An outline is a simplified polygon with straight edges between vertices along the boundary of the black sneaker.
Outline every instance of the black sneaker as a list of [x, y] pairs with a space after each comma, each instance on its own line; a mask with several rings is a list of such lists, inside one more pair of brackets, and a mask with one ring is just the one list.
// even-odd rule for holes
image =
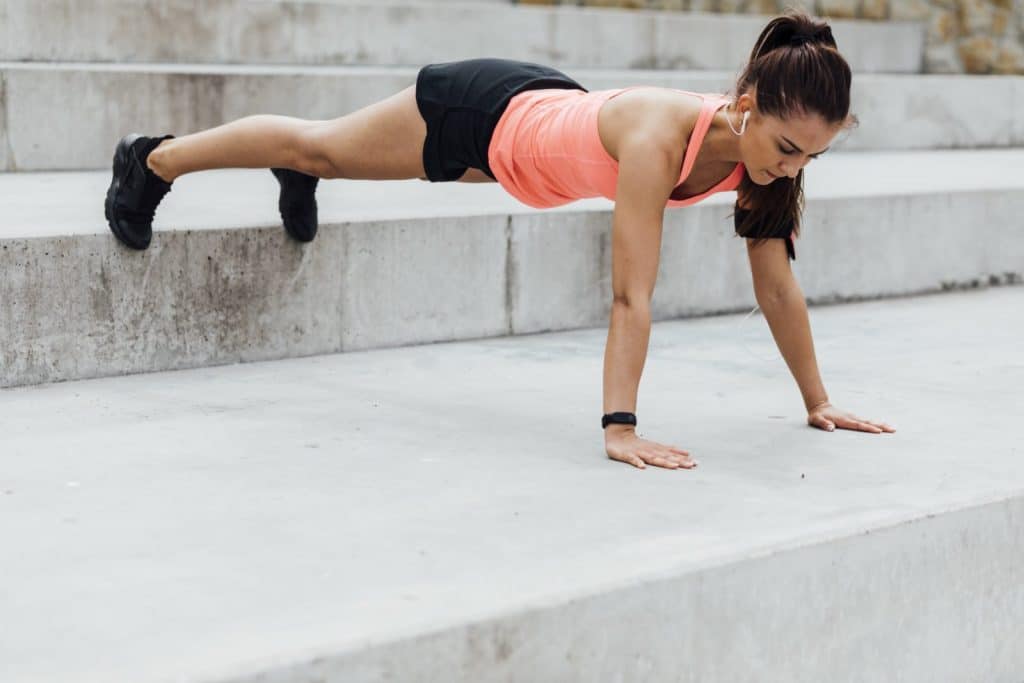
[[149, 246], [152, 235], [152, 223], [156, 208], [171, 186], [146, 166], [148, 154], [161, 142], [174, 136], [150, 137], [130, 135], [121, 139], [117, 145], [113, 159], [113, 179], [106, 195], [105, 213], [110, 229], [121, 242], [134, 249], [143, 250]]
[[288, 169], [272, 168], [271, 171], [280, 184], [279, 209], [286, 232], [294, 239], [301, 242], [309, 242], [313, 240], [318, 230], [317, 206], [315, 192], [319, 178]]

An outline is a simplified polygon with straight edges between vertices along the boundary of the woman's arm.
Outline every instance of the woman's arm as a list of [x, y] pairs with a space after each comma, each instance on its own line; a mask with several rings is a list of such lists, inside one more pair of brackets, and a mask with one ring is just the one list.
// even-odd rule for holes
[[[612, 283], [613, 297], [604, 363], [604, 412], [636, 412], [638, 388], [647, 353], [651, 324], [651, 305], [658, 269], [665, 206], [678, 176], [682, 156], [677, 147], [647, 136], [641, 127], [635, 133], [620, 140], [618, 146], [619, 170], [612, 230]], [[686, 451], [639, 438], [632, 425], [610, 424], [605, 430], [606, 451], [610, 457], [643, 468], [648, 464], [671, 468], [691, 467], [695, 464]]]
[[754, 285], [755, 297], [766, 319], [780, 352], [798, 385], [807, 411], [809, 424], [830, 431], [837, 427], [878, 433], [895, 431], [890, 425], [864, 420], [838, 410], [831, 405], [820, 375], [816, 359], [806, 303], [803, 293], [792, 273], [784, 239], [769, 239], [757, 247], [753, 247], [753, 240], [746, 240]]
[[748, 254], [754, 286], [755, 297], [766, 319], [778, 347], [800, 389], [806, 409], [810, 412], [814, 407], [828, 402], [828, 396], [822, 382], [817, 364], [804, 295], [791, 270], [784, 243], [782, 239], [770, 239], [755, 247], [752, 240], [747, 240]]

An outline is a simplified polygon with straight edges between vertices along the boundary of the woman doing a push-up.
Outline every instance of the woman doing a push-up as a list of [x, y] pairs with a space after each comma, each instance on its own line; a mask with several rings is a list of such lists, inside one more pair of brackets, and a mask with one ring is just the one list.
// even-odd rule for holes
[[799, 387], [811, 426], [830, 431], [836, 428], [878, 433], [895, 431], [887, 424], [861, 419], [832, 406], [819, 375], [804, 297], [790, 269], [803, 206], [803, 167], [826, 151], [838, 133], [856, 122], [849, 112], [851, 69], [837, 50], [829, 25], [796, 11], [772, 20], [761, 33], [731, 97], [654, 87], [637, 87], [591, 92], [563, 73], [541, 65], [498, 59], [478, 59], [429, 65], [420, 70], [415, 85], [371, 106], [334, 120], [314, 121], [271, 115], [252, 116], [180, 138], [128, 135], [116, 147], [113, 178], [105, 203], [109, 228], [127, 246], [143, 250], [150, 244], [154, 211], [176, 178], [187, 173], [220, 168], [270, 168], [280, 184], [279, 210], [288, 235], [306, 243], [317, 234], [315, 190], [319, 179], [424, 179], [433, 182], [498, 182], [514, 197], [535, 208], [553, 207], [588, 197], [604, 196], [615, 201], [612, 232], [612, 303], [604, 366], [604, 441], [609, 457], [641, 467], [691, 468], [697, 464], [688, 451], [641, 438], [636, 432], [635, 406], [650, 335], [651, 313], [665, 208], [689, 206], [716, 192], [737, 191], [736, 232], [746, 238], [755, 294], [778, 346]]

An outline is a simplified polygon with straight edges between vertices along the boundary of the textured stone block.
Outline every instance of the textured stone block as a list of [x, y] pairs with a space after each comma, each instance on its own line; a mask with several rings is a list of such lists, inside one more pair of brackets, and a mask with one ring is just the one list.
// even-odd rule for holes
[[928, 42], [929, 46], [950, 43], [956, 35], [957, 36], [960, 30], [960, 26], [958, 16], [954, 12], [943, 10], [932, 12], [928, 25]]
[[897, 0], [894, 2], [890, 3], [890, 18], [894, 20], [913, 21], [922, 21], [928, 19], [932, 13], [932, 8], [926, 0]]
[[778, 11], [781, 12], [790, 7], [812, 15], [818, 14], [818, 12], [815, 0], [780, 0], [778, 4]]
[[[18, 68], [0, 70], [5, 77], [8, 105], [0, 114], [8, 118], [0, 134], [8, 143], [0, 148], [0, 160], [9, 155], [6, 170], [60, 170], [108, 167], [114, 142], [129, 131], [166, 132], [181, 135], [256, 113], [271, 113], [322, 119], [338, 117], [390, 95], [410, 85], [416, 74], [413, 68], [368, 72], [362, 69], [282, 74], [269, 70], [231, 73], [197, 72], [182, 74], [155, 69], [79, 71], [75, 68]], [[948, 110], [946, 100], [957, 97], [954, 91], [934, 93], [931, 77], [907, 78], [859, 74], [854, 80], [853, 111], [883, 117], [886, 111], [897, 111], [926, 91], [936, 111]], [[730, 74], [706, 72], [682, 72], [666, 69], [635, 74], [625, 82], [620, 72], [570, 72], [591, 90], [642, 84], [707, 92], [726, 92], [733, 87]], [[932, 73], [957, 73], [963, 71], [957, 49], [953, 45], [929, 47], [925, 54]], [[907, 138], [877, 126], [865, 125], [862, 140], [872, 139], [871, 149], [906, 148]], [[930, 141], [913, 136], [916, 145], [937, 147], [948, 144], [950, 134], [974, 130], [979, 117], [968, 113]], [[48, 108], [46, 118], [33, 115], [58, 95], [80, 104], [75, 108]], [[988, 80], [978, 82], [983, 98], [999, 97], [1000, 83]], [[877, 87], [892, 99], [877, 102], [869, 95]], [[670, 28], [658, 32], [658, 40], [671, 40]], [[882, 51], [873, 56], [883, 62], [888, 56]], [[709, 17], [690, 15], [695, 24]], [[906, 50], [906, 45], [893, 41], [894, 49]], [[872, 24], [884, 33], [887, 24]], [[711, 35], [708, 51], [716, 49]], [[896, 91], [889, 88], [893, 82], [901, 85]], [[751, 22], [752, 34], [758, 22]]]
[[482, 217], [440, 217], [422, 220], [357, 223], [346, 225], [343, 231], [346, 257], [341, 267], [341, 292], [342, 344], [344, 351], [498, 335], [510, 333], [506, 311], [507, 289], [506, 262], [508, 217], [499, 215]]
[[753, 305], [751, 282], [743, 240], [735, 235], [731, 215], [733, 202], [720, 200], [691, 207], [667, 210], [665, 214], [658, 282], [652, 302], [652, 318], [660, 320], [716, 311], [736, 311]]
[[953, 42], [944, 44], [930, 45], [925, 49], [925, 57], [926, 71], [930, 74], [936, 75], [943, 74], [959, 74], [963, 72], [963, 67], [957, 47]]
[[602, 212], [573, 213], [561, 212], [556, 214], [542, 213], [512, 217], [509, 259], [510, 314], [512, 331], [516, 334], [606, 325], [612, 301], [611, 260], [611, 225], [610, 214]]
[[12, 170], [16, 167], [9, 153], [10, 146], [8, 116], [7, 94], [6, 81], [6, 73], [0, 70], [0, 172], [8, 170]]
[[[898, 79], [882, 79], [871, 81], [854, 79], [852, 91], [853, 110], [861, 119], [861, 126], [852, 133], [849, 142], [862, 149], [892, 149], [896, 140], [904, 149], [921, 149], [930, 147], [967, 148], [1010, 146], [1021, 143], [1010, 134], [1016, 120], [1024, 120], [1020, 112], [1012, 107], [988, 107], [985, 117], [976, 115], [978, 103], [1001, 101], [1021, 87], [1024, 79], [979, 79], [961, 75], [949, 76], [932, 75], [921, 79], [911, 89]], [[847, 142], [836, 146], [842, 148]]]
[[779, 3], [775, 0], [752, 0], [746, 7], [746, 13], [750, 14], [769, 15], [774, 15], [779, 13]]
[[961, 31], [962, 35], [972, 35], [991, 31], [993, 19], [993, 5], [987, 0], [957, 0]]
[[862, 0], [861, 18], [873, 20], [884, 20], [888, 18], [889, 14], [889, 0]]
[[33, 384], [104, 375], [159, 371], [341, 351], [340, 266], [344, 259], [339, 231], [327, 230], [317, 237], [316, 248], [305, 248], [287, 239], [280, 228], [244, 230], [165, 231], [148, 251], [140, 253], [121, 248], [107, 234], [64, 238], [5, 240], [0, 249], [0, 298], [0, 386]]
[[696, 12], [703, 12], [712, 13], [720, 11], [720, 0], [691, 0], [690, 7], [691, 11]]
[[662, 11], [686, 11], [688, 7], [686, 0], [651, 0], [650, 9]]
[[[612, 12], [583, 7], [532, 7], [485, 3], [392, 3], [217, 0], [203, 2], [203, 12], [195, 12], [195, 0], [95, 0], [87, 12], [77, 0], [10, 0], [4, 4], [10, 21], [0, 25], [0, 60], [58, 62], [139, 62], [205, 64], [397, 65], [412, 68], [431, 63], [485, 56], [496, 56], [574, 68], [685, 68], [688, 63], [710, 69], [734, 71], [744, 60], [765, 21], [760, 17], [718, 15], [715, 23], [693, 26], [694, 15], [646, 12]], [[843, 40], [843, 50], [855, 71], [912, 72], [920, 67], [920, 50], [914, 28], [887, 27], [884, 39], [875, 34], [875, 25], [834, 25], [835, 30], [855, 38]], [[691, 9], [719, 11], [722, 0], [692, 3]], [[771, 8], [748, 0], [738, 8]], [[711, 59], [704, 44], [718, 42], [728, 47], [710, 49]], [[651, 40], [662, 33], [671, 33], [671, 40]], [[884, 52], [886, 62], [872, 56]]]
[[[97, 67], [73, 68], [47, 66], [2, 70], [9, 106], [5, 108], [9, 156], [5, 170], [54, 170], [107, 167], [116, 141], [129, 132], [184, 134], [217, 126], [226, 121], [257, 113], [271, 113], [315, 119], [335, 118], [384, 98], [415, 82], [415, 69], [398, 70], [382, 74], [356, 70], [347, 75], [316, 70], [304, 74], [229, 68], [226, 73], [196, 70], [182, 72], [157, 66], [153, 71]], [[75, 101], [75, 108], [53, 108], [52, 102]]]
[[1011, 42], [1001, 45], [998, 49], [993, 69], [995, 73], [1002, 74], [1024, 74], [1024, 46], [1016, 42]]
[[1010, 11], [1001, 9], [997, 9], [993, 14], [991, 33], [993, 37], [1001, 37], [1005, 36], [1010, 26], [1011, 16]]
[[829, 18], [848, 19], [858, 18], [858, 4], [857, 0], [819, 0], [818, 5], [821, 15]]
[[[803, 263], [799, 263], [801, 284], [807, 297], [814, 302], [842, 301], [853, 292], [862, 297], [885, 296], [899, 291], [907, 293], [941, 290], [946, 283], [971, 281], [983, 273], [1019, 273], [1024, 265], [1024, 240], [1006, 240], [1005, 226], [1014, 224], [1024, 207], [1024, 193], [992, 192], [890, 197], [884, 204], [838, 199], [813, 204], [807, 208], [806, 221], [815, 226], [801, 238]], [[874, 245], [871, 261], [827, 258], [829, 254], [847, 253], [866, 244]], [[1000, 247], [982, 251], [970, 247], [980, 240]], [[855, 231], [838, 226], [859, 226]]]
[[994, 65], [996, 54], [996, 47], [993, 39], [985, 36], [964, 39], [959, 46], [959, 53], [967, 73], [974, 74], [985, 74], [991, 72]]

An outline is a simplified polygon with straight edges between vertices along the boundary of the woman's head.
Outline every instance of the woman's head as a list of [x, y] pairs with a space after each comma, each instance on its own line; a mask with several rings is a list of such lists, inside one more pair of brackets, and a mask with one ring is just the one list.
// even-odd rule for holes
[[[736, 101], [727, 111], [731, 123], [743, 132], [739, 141], [741, 158], [748, 172], [739, 190], [754, 210], [750, 219], [779, 226], [790, 221], [798, 231], [802, 197], [802, 168], [829, 147], [838, 133], [857, 122], [849, 113], [851, 77], [850, 67], [838, 51], [828, 24], [801, 13], [791, 12], [771, 21], [762, 32], [736, 85]], [[771, 226], [765, 225], [763, 231], [772, 235]]]

